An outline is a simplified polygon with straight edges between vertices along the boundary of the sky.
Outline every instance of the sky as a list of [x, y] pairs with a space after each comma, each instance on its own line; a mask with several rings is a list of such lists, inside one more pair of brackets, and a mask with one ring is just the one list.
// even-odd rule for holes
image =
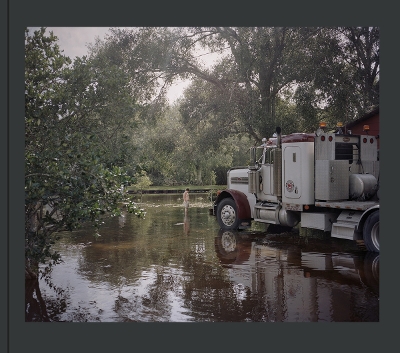
[[[96, 37], [104, 38], [110, 27], [47, 27], [47, 32], [52, 31], [54, 35], [58, 37], [58, 44], [61, 50], [63, 50], [63, 54], [71, 58], [72, 60], [76, 57], [81, 57], [88, 54], [88, 44], [94, 44]], [[189, 85], [190, 81], [187, 80], [178, 82], [170, 88], [167, 95], [171, 104], [178, 98], [179, 98], [185, 88]], [[36, 30], [40, 28], [31, 27], [32, 30]]]

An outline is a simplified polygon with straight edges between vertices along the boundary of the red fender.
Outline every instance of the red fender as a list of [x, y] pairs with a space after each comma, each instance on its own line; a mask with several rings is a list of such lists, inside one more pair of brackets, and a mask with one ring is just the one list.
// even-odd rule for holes
[[246, 194], [240, 191], [232, 189], [226, 189], [221, 192], [218, 196], [215, 201], [215, 205], [216, 205], [223, 199], [229, 197], [233, 198], [236, 204], [237, 208], [238, 218], [242, 220], [252, 219], [251, 218], [251, 212], [249, 203]]

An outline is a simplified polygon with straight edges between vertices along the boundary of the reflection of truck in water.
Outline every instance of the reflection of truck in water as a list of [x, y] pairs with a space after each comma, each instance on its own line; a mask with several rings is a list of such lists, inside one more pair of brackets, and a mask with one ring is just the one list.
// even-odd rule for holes
[[[299, 244], [297, 240], [283, 244], [279, 239], [279, 235], [269, 237], [267, 241], [264, 237], [265, 233], [244, 232], [221, 230], [215, 240], [215, 247], [217, 256], [224, 267], [239, 270], [235, 275], [239, 282], [246, 283], [249, 288], [262, 284], [270, 288], [253, 288], [254, 291], [270, 291], [272, 287], [276, 290], [285, 290], [276, 288], [277, 278], [282, 277], [289, 287], [294, 283], [302, 287], [301, 292], [306, 290], [308, 282], [301, 279], [318, 278], [317, 287], [322, 286], [317, 291], [344, 286], [350, 286], [356, 290], [363, 288], [379, 296], [379, 254], [372, 252], [343, 252], [342, 246], [328, 243], [324, 247], [319, 243], [321, 251], [316, 251], [312, 244]], [[258, 276], [263, 273], [262, 278], [250, 278], [248, 274], [244, 276], [243, 265], [248, 265], [248, 271]], [[329, 245], [332, 250], [327, 250]]]
[[292, 228], [300, 224], [301, 227], [317, 229], [329, 232], [333, 237], [363, 242], [368, 251], [379, 252], [379, 162], [376, 136], [344, 134], [340, 129], [335, 133], [328, 133], [321, 127], [314, 133], [296, 133], [282, 136], [279, 126], [273, 138], [263, 140], [263, 145], [250, 148], [251, 166], [231, 168], [227, 174], [227, 188], [219, 193], [213, 205], [213, 213], [216, 217], [221, 228], [231, 230], [248, 228], [252, 221]]

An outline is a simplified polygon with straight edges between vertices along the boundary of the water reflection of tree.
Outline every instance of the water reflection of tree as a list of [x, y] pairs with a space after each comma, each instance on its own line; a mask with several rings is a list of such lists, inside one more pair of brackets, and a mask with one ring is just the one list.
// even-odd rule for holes
[[[323, 282], [326, 289], [332, 287], [335, 293], [343, 294], [342, 285], [347, 286], [345, 292], [350, 294], [344, 299], [351, 301], [350, 295], [359, 298], [368, 294], [357, 278], [347, 278], [351, 274], [362, 276], [360, 271], [333, 271], [332, 255], [338, 260], [349, 260], [342, 255], [332, 254], [332, 242], [325, 245], [320, 239], [316, 248], [311, 240], [306, 244], [300, 242], [298, 236], [291, 239], [284, 233], [284, 241], [270, 235], [266, 240], [264, 232], [258, 242], [261, 233], [241, 232], [235, 242], [226, 237], [215, 237], [214, 220], [201, 216], [207, 212], [197, 212], [196, 207], [189, 210], [192, 225], [191, 236], [187, 237], [182, 234], [182, 219], [184, 215], [182, 208], [173, 208], [153, 207], [145, 220], [138, 221], [127, 216], [123, 229], [119, 227], [118, 218], [105, 224], [108, 233], [96, 240], [85, 238], [84, 243], [74, 241], [70, 244], [79, 247], [79, 274], [89, 281], [116, 290], [109, 295], [114, 296], [113, 321], [175, 321], [252, 322], [309, 320], [314, 322], [322, 318], [314, 311], [320, 307], [315, 305], [316, 285]], [[100, 321], [101, 313], [92, 310], [93, 304], [89, 303], [89, 309], [76, 305], [61, 316], [69, 321]], [[346, 315], [357, 315], [359, 321], [368, 321], [365, 312], [365, 300], [361, 303], [354, 303], [352, 311], [336, 316], [327, 316], [327, 321], [358, 320]], [[326, 258], [321, 269], [307, 266], [308, 259], [312, 260], [315, 252], [317, 256]], [[309, 289], [306, 303], [294, 303], [295, 299], [303, 300], [301, 292], [305, 288]], [[51, 303], [45, 298], [52, 318]], [[248, 268], [249, 261], [254, 264], [252, 272]], [[342, 313], [342, 307], [336, 307], [335, 311]], [[318, 251], [323, 244], [324, 255]], [[221, 238], [228, 241], [222, 247]]]
[[180, 273], [173, 273], [166, 267], [160, 266], [154, 269], [154, 280], [146, 286], [146, 293], [141, 296], [133, 294], [128, 297], [118, 296], [114, 308], [121, 319], [136, 321], [137, 316], [142, 322], [144, 317], [148, 321], [171, 321], [174, 309], [171, 302], [171, 296], [178, 296], [182, 301], [180, 312], [187, 312], [191, 321], [199, 322], [204, 321], [224, 322], [251, 321], [263, 321], [256, 318], [262, 316], [263, 308], [257, 308], [249, 288], [233, 288], [230, 280], [222, 281], [224, 269], [220, 268], [216, 274], [214, 266], [205, 264], [206, 260], [203, 256], [188, 254], [182, 258], [182, 265], [185, 273], [190, 273], [189, 278]]
[[[55, 322], [60, 321], [61, 316], [66, 313], [67, 309], [68, 296], [67, 292], [55, 286], [52, 282], [48, 272], [42, 276], [43, 281], [47, 284], [48, 288], [54, 292], [55, 296], [54, 298], [48, 295], [43, 297], [40, 288], [39, 279], [25, 281], [25, 322]], [[75, 321], [72, 319], [68, 320], [64, 319], [61, 321]], [[82, 321], [91, 321], [87, 319]]]
[[153, 269], [151, 274], [147, 273], [147, 277], [152, 279], [151, 283], [148, 283], [145, 288], [145, 294], [140, 295], [135, 291], [128, 296], [119, 295], [115, 302], [114, 309], [116, 313], [122, 321], [128, 321], [169, 322], [173, 313], [173, 308], [171, 302], [171, 294], [177, 294], [181, 285], [179, 278], [180, 276], [176, 274], [172, 274], [166, 267], [158, 266]]
[[208, 264], [205, 258], [197, 253], [195, 257], [190, 253], [183, 261], [184, 267], [188, 273], [192, 274], [190, 278], [184, 279], [182, 282], [184, 305], [189, 309], [194, 321], [234, 322], [247, 320], [251, 321], [254, 317], [253, 311], [254, 307], [254, 302], [249, 288], [242, 288], [232, 285], [232, 281], [227, 277], [226, 270], [220, 266], [216, 268], [214, 264]]
[[176, 257], [182, 250], [184, 243], [176, 243], [176, 239], [172, 237], [170, 228], [176, 228], [171, 219], [181, 219], [182, 215], [182, 209], [178, 208], [166, 212], [157, 208], [149, 208], [145, 219], [139, 221], [130, 215], [126, 215], [123, 229], [120, 227], [118, 218], [107, 220], [103, 227], [109, 233], [97, 239], [93, 239], [92, 243], [82, 249], [82, 256], [80, 260], [79, 273], [84, 276], [98, 279], [100, 281], [104, 280], [104, 275], [107, 275], [107, 279], [113, 284], [118, 284], [120, 275], [126, 278], [135, 277], [135, 271], [139, 276], [141, 269], [151, 267], [152, 264], [165, 263], [167, 265], [171, 257]]
[[[149, 212], [149, 219], [133, 225], [144, 229], [136, 233], [134, 241], [128, 240], [125, 248], [122, 240], [118, 246], [110, 246], [105, 239], [84, 249], [83, 260], [80, 264], [80, 274], [92, 276], [100, 281], [106, 277], [108, 282], [124, 287], [121, 278], [143, 278], [142, 270], [147, 268], [145, 294], [138, 295], [136, 289], [128, 295], [122, 293], [116, 298], [114, 309], [121, 320], [142, 321], [169, 321], [174, 313], [171, 297], [178, 300], [182, 312], [186, 311], [190, 317], [192, 321], [262, 321], [264, 307], [257, 307], [258, 299], [252, 295], [250, 288], [233, 286], [224, 268], [215, 266], [210, 260], [213, 256], [213, 237], [209, 237], [210, 243], [196, 244], [188, 251], [182, 252], [186, 247], [183, 242], [179, 243], [168, 235], [162, 232], [164, 226], [172, 222], [167, 217], [165, 221], [158, 217], [157, 222], [152, 222], [153, 214]], [[129, 219], [124, 226], [125, 231], [130, 228]], [[157, 236], [160, 241], [154, 242], [153, 236]], [[176, 262], [171, 269], [171, 258]], [[94, 261], [94, 256], [102, 261]]]
[[32, 280], [25, 280], [25, 322], [46, 322], [50, 321], [47, 311], [46, 306], [46, 302], [43, 300], [39, 286], [39, 281], [36, 279]]

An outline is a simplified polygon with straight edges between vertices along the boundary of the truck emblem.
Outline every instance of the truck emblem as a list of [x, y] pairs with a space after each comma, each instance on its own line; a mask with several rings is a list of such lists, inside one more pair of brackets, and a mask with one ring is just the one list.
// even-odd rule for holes
[[285, 186], [286, 184], [286, 188], [288, 192], [292, 192], [294, 188], [294, 182], [291, 180], [287, 180]]

